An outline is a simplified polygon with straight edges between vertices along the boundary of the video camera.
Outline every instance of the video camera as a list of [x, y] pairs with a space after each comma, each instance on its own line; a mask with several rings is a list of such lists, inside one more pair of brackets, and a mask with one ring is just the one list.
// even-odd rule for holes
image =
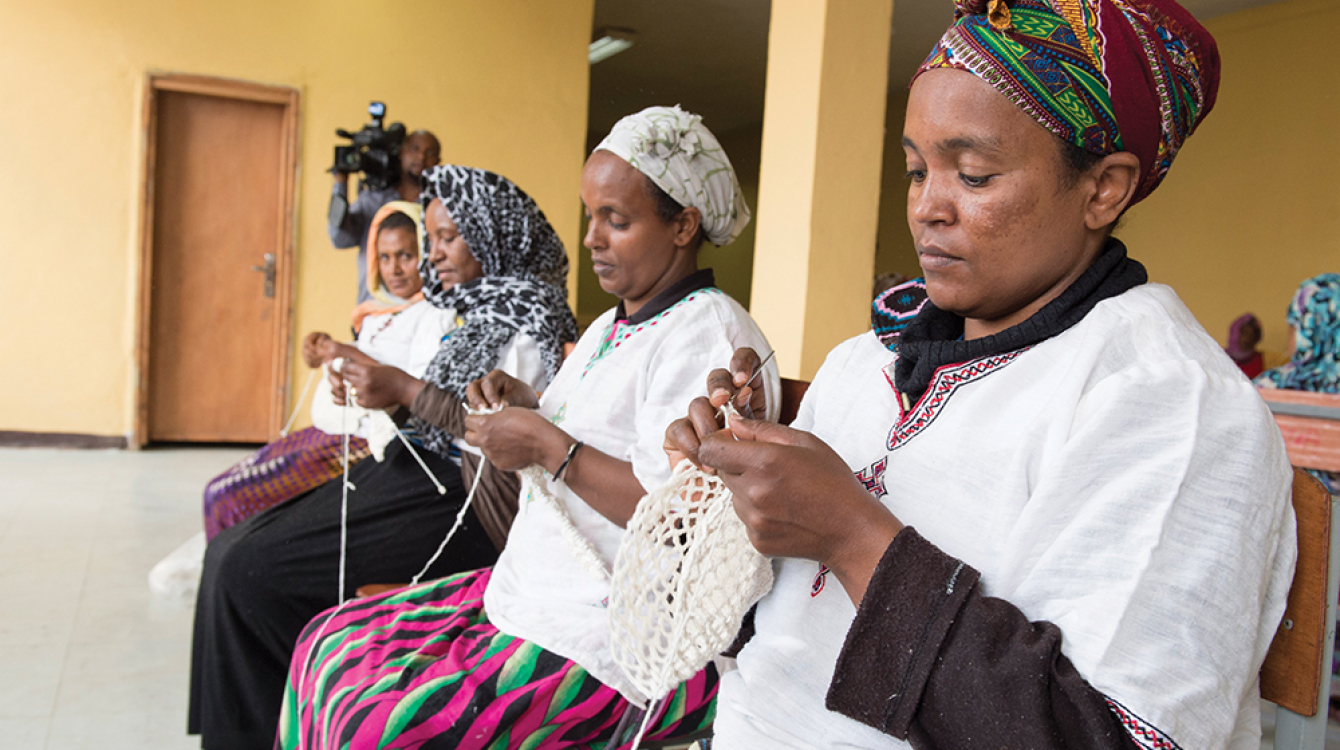
[[336, 129], [336, 135], [349, 140], [353, 143], [335, 147], [335, 161], [331, 171], [344, 174], [363, 173], [361, 184], [371, 189], [383, 189], [397, 182], [400, 177], [399, 153], [407, 132], [403, 123], [396, 122], [384, 129], [383, 122], [386, 110], [384, 103], [373, 101], [367, 109], [373, 120], [356, 133], [351, 133], [343, 129]]

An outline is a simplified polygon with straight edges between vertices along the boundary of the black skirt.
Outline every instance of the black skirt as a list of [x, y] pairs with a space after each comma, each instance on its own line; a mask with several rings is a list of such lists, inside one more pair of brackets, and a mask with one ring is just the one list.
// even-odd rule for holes
[[[318, 613], [339, 603], [337, 592], [340, 551], [342, 486], [339, 477], [306, 494], [269, 509], [218, 534], [208, 546], [195, 610], [188, 733], [201, 735], [205, 750], [269, 750], [273, 747], [292, 649], [303, 627]], [[422, 447], [417, 451], [448, 492], [440, 493], [401, 444], [392, 442], [382, 463], [367, 459], [351, 468], [349, 502], [345, 598], [365, 584], [408, 582], [430, 558], [450, 528], [467, 495], [456, 464]], [[424, 580], [492, 565], [499, 555], [472, 512]]]

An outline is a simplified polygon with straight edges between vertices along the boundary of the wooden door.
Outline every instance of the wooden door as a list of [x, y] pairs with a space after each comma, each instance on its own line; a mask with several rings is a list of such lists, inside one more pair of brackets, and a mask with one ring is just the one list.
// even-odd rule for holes
[[148, 287], [140, 326], [147, 334], [142, 360], [141, 398], [143, 427], [139, 441], [265, 442], [278, 430], [286, 384], [288, 333], [287, 293], [280, 294], [280, 284], [287, 286], [289, 257], [292, 105], [188, 91], [152, 90], [146, 219], [150, 231], [146, 251]]

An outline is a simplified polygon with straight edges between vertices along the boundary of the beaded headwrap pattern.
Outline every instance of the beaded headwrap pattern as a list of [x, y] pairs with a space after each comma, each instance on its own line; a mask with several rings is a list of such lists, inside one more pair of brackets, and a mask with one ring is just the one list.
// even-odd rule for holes
[[956, 20], [915, 74], [943, 66], [965, 70], [985, 80], [1036, 121], [1063, 140], [1100, 156], [1127, 150], [1139, 158], [1143, 174], [1132, 205], [1150, 194], [1164, 178], [1178, 150], [1213, 106], [1218, 86], [1220, 62], [1214, 39], [1185, 9], [1172, 0], [956, 0]]
[[701, 117], [675, 107], [652, 107], [621, 119], [595, 150], [604, 150], [615, 154], [646, 175], [681, 206], [697, 208], [702, 216], [702, 225], [706, 239], [721, 247], [733, 241], [750, 221], [751, 214], [730, 161], [717, 139], [701, 122]]

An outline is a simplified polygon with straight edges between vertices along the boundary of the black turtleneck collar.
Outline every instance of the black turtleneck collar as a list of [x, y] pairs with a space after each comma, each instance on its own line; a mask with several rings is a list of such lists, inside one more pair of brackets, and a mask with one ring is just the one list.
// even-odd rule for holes
[[935, 371], [941, 367], [1017, 350], [1040, 342], [1063, 332], [1078, 322], [1099, 302], [1119, 295], [1147, 281], [1147, 273], [1139, 262], [1127, 257], [1126, 248], [1119, 240], [1111, 237], [1097, 259], [1071, 286], [1029, 318], [994, 335], [972, 340], [962, 340], [964, 320], [961, 316], [941, 310], [929, 300], [896, 341], [897, 359], [895, 377], [897, 389], [915, 401], [925, 392]]
[[624, 303], [621, 299], [617, 306], [615, 321], [635, 325], [645, 322], [668, 309], [694, 291], [715, 286], [714, 274], [711, 268], [699, 270], [685, 277], [654, 297], [645, 304], [632, 316], [626, 315]]

